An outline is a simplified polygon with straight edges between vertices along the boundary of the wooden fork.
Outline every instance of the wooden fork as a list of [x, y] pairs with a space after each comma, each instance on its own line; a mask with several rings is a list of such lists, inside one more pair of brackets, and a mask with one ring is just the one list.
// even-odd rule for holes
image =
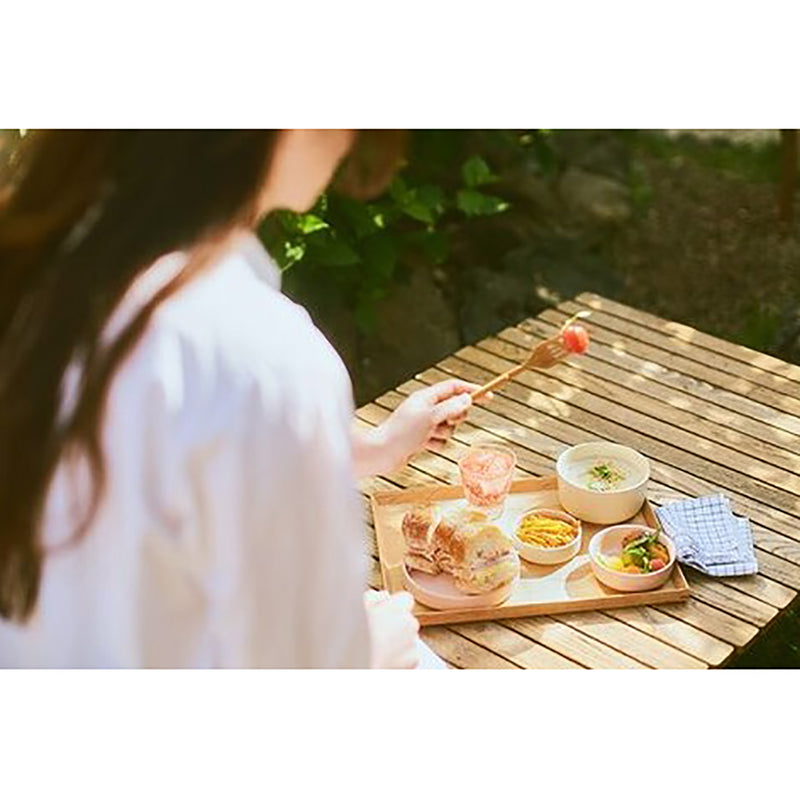
[[581, 311], [569, 318], [562, 326], [558, 333], [533, 347], [530, 354], [525, 361], [493, 379], [471, 393], [473, 401], [478, 400], [489, 392], [503, 385], [519, 373], [529, 369], [548, 369], [565, 358], [569, 353], [564, 344], [562, 336], [565, 329], [577, 319], [589, 316], [589, 312]]

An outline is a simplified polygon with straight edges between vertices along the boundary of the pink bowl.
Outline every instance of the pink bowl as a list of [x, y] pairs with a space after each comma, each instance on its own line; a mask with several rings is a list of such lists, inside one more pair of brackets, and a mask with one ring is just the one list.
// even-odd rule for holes
[[456, 588], [453, 578], [448, 574], [431, 575], [419, 570], [409, 569], [403, 564], [403, 580], [406, 588], [418, 602], [431, 608], [439, 610], [471, 609], [498, 606], [507, 600], [518, 583], [518, 579], [483, 594], [467, 594]]
[[600, 582], [613, 589], [624, 592], [648, 591], [662, 586], [670, 577], [676, 561], [676, 552], [674, 544], [668, 536], [659, 530], [659, 538], [666, 546], [670, 556], [668, 564], [662, 569], [646, 574], [623, 573], [606, 567], [598, 561], [598, 556], [609, 557], [619, 555], [622, 540], [631, 533], [636, 532], [642, 533], [654, 530], [646, 526], [625, 524], [609, 527], [599, 531], [590, 539], [589, 548], [590, 562], [593, 573]]

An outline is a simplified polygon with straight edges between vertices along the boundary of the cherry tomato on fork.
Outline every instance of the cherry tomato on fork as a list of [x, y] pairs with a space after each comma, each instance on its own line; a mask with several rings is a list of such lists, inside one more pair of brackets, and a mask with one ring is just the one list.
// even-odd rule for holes
[[572, 324], [567, 327], [562, 334], [564, 345], [569, 352], [576, 354], [582, 354], [586, 352], [589, 344], [589, 335], [587, 331], [583, 326], [576, 324]]

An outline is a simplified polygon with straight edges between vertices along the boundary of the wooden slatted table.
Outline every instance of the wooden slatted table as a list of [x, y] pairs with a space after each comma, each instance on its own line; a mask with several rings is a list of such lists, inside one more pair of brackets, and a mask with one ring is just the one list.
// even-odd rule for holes
[[[556, 456], [567, 446], [593, 439], [609, 439], [635, 448], [648, 457], [653, 471], [648, 496], [656, 504], [681, 498], [721, 492], [730, 497], [735, 512], [751, 518], [760, 570], [756, 576], [717, 579], [686, 568], [692, 594], [685, 603], [597, 612], [584, 612], [492, 622], [456, 624], [423, 629], [422, 638], [452, 666], [463, 668], [701, 668], [722, 666], [749, 644], [785, 610], [800, 589], [800, 367], [589, 293], [460, 351], [357, 411], [364, 425], [378, 425], [411, 391], [454, 376], [482, 383], [519, 362], [534, 343], [553, 334], [568, 316], [581, 309], [592, 310], [590, 353], [546, 371], [525, 372], [498, 392], [489, 405], [474, 408], [442, 453], [421, 453], [399, 472], [362, 482], [363, 493], [435, 482], [458, 483], [457, 461], [473, 443], [501, 442], [516, 450], [519, 477], [553, 473]], [[371, 518], [367, 545], [373, 560], [371, 586], [382, 585]]]

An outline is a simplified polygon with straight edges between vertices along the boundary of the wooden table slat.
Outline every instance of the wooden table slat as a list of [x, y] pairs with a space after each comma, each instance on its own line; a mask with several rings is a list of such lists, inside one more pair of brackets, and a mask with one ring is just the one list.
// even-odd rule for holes
[[[743, 576], [735, 576], [724, 578], [712, 578], [718, 583], [757, 599], [779, 610], [788, 606], [797, 596], [797, 591], [774, 580], [761, 573]], [[757, 559], [763, 559], [764, 554], [757, 552]]]
[[714, 637], [652, 607], [641, 606], [607, 611], [609, 615], [628, 624], [713, 666], [720, 664], [731, 655], [734, 649], [730, 644], [722, 642]]
[[457, 630], [458, 634], [477, 644], [491, 648], [493, 652], [499, 653], [515, 664], [524, 668], [541, 669], [580, 669], [581, 665], [572, 659], [558, 653], [521, 634], [509, 626], [488, 622], [470, 622], [448, 627]]
[[696, 598], [691, 598], [684, 603], [670, 604], [661, 607], [662, 612], [679, 619], [711, 635], [720, 640], [741, 648], [751, 641], [758, 633], [758, 627], [713, 606], [702, 602]]
[[503, 624], [554, 650], [563, 654], [587, 667], [595, 669], [644, 669], [648, 667], [625, 654], [550, 617], [544, 616], [505, 620]]
[[711, 577], [703, 575], [696, 571], [687, 569], [687, 578], [691, 586], [692, 596], [755, 625], [761, 627], [771, 621], [778, 612], [777, 608], [743, 593]]
[[[763, 403], [751, 394], [743, 395], [698, 377], [691, 371], [683, 371], [673, 363], [665, 364], [653, 360], [635, 345], [628, 347], [623, 338], [595, 327], [592, 332], [593, 342], [607, 346], [604, 350], [597, 349], [597, 357], [621, 367], [630, 367], [655, 381], [662, 382], [741, 413], [798, 436], [800, 432], [800, 420], [791, 414]], [[541, 314], [539, 319], [553, 326], [560, 326], [567, 318], [566, 313], [552, 309]], [[533, 319], [519, 323], [522, 330], [535, 332], [541, 329]]]
[[448, 662], [460, 668], [483, 669], [515, 669], [519, 668], [512, 662], [498, 655], [491, 650], [462, 637], [443, 627], [429, 627], [421, 631], [421, 638], [427, 644], [439, 655]]
[[[591, 327], [599, 326], [623, 336], [629, 341], [634, 341], [662, 350], [665, 355], [657, 359], [666, 363], [667, 359], [678, 358], [692, 363], [693, 370], [698, 365], [704, 370], [713, 370], [714, 380], [708, 381], [724, 380], [727, 387], [738, 392], [747, 393], [756, 390], [761, 398], [778, 404], [790, 413], [795, 413], [795, 409], [800, 406], [800, 384], [786, 378], [745, 365], [721, 354], [718, 350], [698, 347], [679, 338], [669, 336], [639, 323], [620, 316], [613, 316], [602, 311], [592, 310]], [[589, 307], [577, 302], [569, 301], [558, 305], [559, 309], [568, 314]], [[713, 373], [704, 371], [707, 376]]]
[[638, 322], [670, 336], [715, 352], [719, 352], [752, 368], [763, 370], [800, 383], [800, 366], [789, 364], [775, 357], [708, 334], [677, 322], [666, 320], [657, 316], [588, 292], [580, 295], [575, 299], [578, 303]]
[[586, 611], [559, 615], [555, 615], [556, 619], [632, 656], [642, 662], [656, 668], [681, 669], [701, 669], [707, 666], [704, 662], [684, 652], [662, 642], [648, 634], [641, 632], [627, 623], [620, 625], [619, 621], [594, 611]]
[[[776, 426], [762, 417], [770, 417], [777, 412], [756, 403], [740, 409], [736, 395], [698, 383], [689, 377], [666, 371], [654, 370], [646, 363], [629, 355], [617, 353], [609, 346], [596, 342], [582, 359], [566, 362], [569, 368], [590, 376], [609, 384], [628, 388], [644, 399], [651, 399], [686, 411], [734, 432], [740, 432], [753, 438], [794, 454], [800, 454], [800, 435]], [[503, 345], [507, 343], [525, 350], [557, 332], [558, 326], [536, 319], [534, 328], [529, 322], [502, 330], [494, 337]], [[484, 347], [483, 341], [476, 343], [476, 347]], [[560, 364], [553, 371], [562, 371]]]
[[[777, 444], [745, 431], [743, 424], [752, 420], [705, 403], [696, 402], [691, 410], [686, 407], [685, 396], [670, 392], [659, 384], [654, 384], [635, 373], [617, 370], [612, 374], [616, 381], [590, 371], [591, 366], [598, 366], [605, 373], [610, 373], [612, 369], [603, 369], [603, 363], [590, 356], [557, 365], [550, 370], [550, 375], [565, 385], [579, 388], [589, 394], [633, 408], [650, 417], [675, 426], [759, 460], [765, 464], [779, 467], [796, 473], [800, 468], [800, 454], [787, 448], [785, 441]], [[499, 333], [498, 338], [478, 342], [475, 347], [502, 358], [516, 361], [539, 339], [515, 329]], [[722, 411], [716, 419], [725, 418], [725, 425], [709, 417], [708, 412], [714, 409]], [[643, 384], [655, 387], [651, 395], [642, 392]], [[517, 334], [519, 342], [529, 339], [528, 347], [510, 340]], [[800, 449], [800, 436], [796, 441]], [[538, 376], [538, 371], [528, 377]]]
[[[796, 591], [800, 590], [800, 574], [798, 574], [796, 557], [792, 548], [791, 557], [784, 557], [774, 554], [763, 546], [758, 526], [754, 526], [754, 536], [756, 543], [756, 553], [760, 574], [767, 575], [777, 582]], [[774, 538], [770, 536], [770, 541]]]

